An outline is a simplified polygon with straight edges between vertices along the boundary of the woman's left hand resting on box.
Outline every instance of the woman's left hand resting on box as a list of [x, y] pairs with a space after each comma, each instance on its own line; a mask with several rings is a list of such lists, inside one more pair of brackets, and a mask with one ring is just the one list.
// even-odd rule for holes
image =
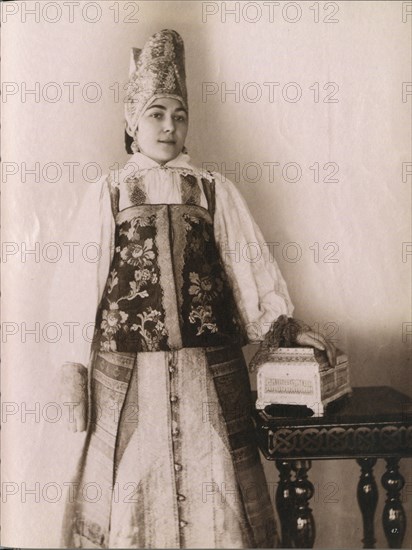
[[313, 347], [317, 349], [326, 351], [329, 363], [332, 367], [336, 367], [336, 349], [333, 343], [327, 340], [323, 334], [319, 332], [315, 332], [311, 330], [304, 330], [297, 334], [296, 339], [296, 343], [306, 346]]
[[[297, 344], [300, 346], [312, 347], [325, 352], [329, 363], [331, 367], [336, 367], [336, 347], [320, 332], [312, 330], [309, 325], [298, 319], [282, 314], [272, 324], [270, 329], [264, 338], [263, 348], [269, 348], [276, 349], [280, 347], [293, 347]], [[256, 356], [256, 360], [251, 362], [252, 369], [258, 363], [258, 356]]]

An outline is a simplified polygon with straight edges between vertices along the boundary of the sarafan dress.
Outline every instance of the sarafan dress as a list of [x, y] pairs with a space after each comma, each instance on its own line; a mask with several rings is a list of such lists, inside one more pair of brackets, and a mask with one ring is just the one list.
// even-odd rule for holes
[[[185, 153], [162, 166], [142, 154], [136, 152], [122, 170], [111, 173], [89, 189], [84, 209], [88, 216], [85, 228], [101, 244], [101, 261], [90, 267], [88, 298], [77, 305], [85, 319], [95, 316], [95, 331], [92, 344], [84, 342], [65, 359], [89, 366], [89, 421], [83, 452], [73, 479], [77, 490], [67, 499], [61, 547], [90, 548], [276, 548], [278, 541], [274, 514], [258, 450], [251, 417], [252, 407], [248, 370], [241, 349], [250, 339], [250, 330], [262, 337], [279, 315], [291, 315], [293, 309], [285, 283], [246, 204], [234, 184], [217, 174], [195, 168]], [[242, 253], [252, 243], [259, 248], [259, 256], [248, 262]]]

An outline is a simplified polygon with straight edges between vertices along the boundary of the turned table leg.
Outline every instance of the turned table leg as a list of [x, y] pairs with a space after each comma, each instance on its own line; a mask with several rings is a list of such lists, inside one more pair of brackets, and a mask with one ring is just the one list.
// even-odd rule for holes
[[293, 510], [293, 493], [294, 495], [293, 483], [291, 480], [291, 463], [287, 461], [276, 460], [276, 466], [279, 471], [279, 481], [276, 493], [276, 506], [281, 525], [282, 541], [282, 548], [288, 548], [292, 547], [291, 529]]
[[363, 520], [363, 529], [364, 537], [362, 540], [363, 544], [363, 548], [375, 548], [375, 544], [376, 540], [374, 534], [374, 519], [378, 498], [378, 491], [376, 482], [373, 473], [373, 468], [376, 463], [377, 458], [361, 458], [356, 461], [361, 467], [361, 475], [358, 483], [357, 492], [357, 497]]
[[292, 463], [292, 468], [297, 475], [293, 483], [294, 495], [294, 515], [292, 518], [293, 523], [292, 536], [296, 548], [312, 548], [315, 540], [315, 524], [311, 509], [309, 506], [309, 501], [312, 497], [314, 493], [314, 485], [309, 481], [307, 473], [311, 466], [311, 460], [294, 460]]
[[400, 494], [405, 482], [403, 477], [399, 471], [399, 458], [390, 458], [386, 460], [386, 471], [381, 478], [381, 482], [387, 493], [387, 497], [385, 503], [382, 518], [384, 530], [388, 544], [390, 548], [401, 548], [406, 529], [406, 516], [400, 498]]

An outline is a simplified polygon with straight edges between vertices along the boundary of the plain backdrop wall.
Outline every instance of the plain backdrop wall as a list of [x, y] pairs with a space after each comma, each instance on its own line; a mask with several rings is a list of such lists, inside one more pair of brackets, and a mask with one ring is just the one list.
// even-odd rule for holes
[[[43, 412], [53, 389], [56, 366], [52, 364], [52, 336], [40, 332], [48, 321], [48, 292], [57, 265], [48, 259], [47, 243], [64, 244], [73, 214], [94, 174], [92, 163], [104, 173], [111, 165], [128, 160], [123, 145], [123, 86], [127, 79], [130, 47], [141, 47], [151, 34], [163, 28], [175, 28], [185, 40], [191, 125], [186, 145], [194, 161], [225, 173], [237, 184], [273, 250], [296, 308], [295, 315], [330, 335], [350, 357], [352, 385], [389, 385], [411, 396], [410, 351], [410, 196], [410, 115], [412, 98], [405, 83], [410, 82], [410, 20], [404, 11], [406, 2], [291, 2], [269, 3], [243, 2], [84, 2], [62, 4], [43, 2], [2, 2], [3, 120], [2, 182], [3, 238], [3, 287], [8, 292], [3, 301], [3, 401], [12, 404], [2, 428], [3, 449], [2, 476], [9, 483], [7, 505], [2, 507], [2, 545], [18, 547], [56, 547], [63, 504], [58, 492], [42, 493], [48, 483], [64, 486], [81, 447], [83, 434], [69, 435]], [[317, 524], [317, 547], [359, 547], [363, 529], [355, 498], [359, 469], [352, 460], [314, 463], [310, 474], [318, 493], [312, 502]], [[406, 481], [403, 504], [410, 516], [411, 462], [404, 459], [400, 467]], [[386, 547], [380, 521], [385, 496], [381, 489], [376, 518], [377, 546]], [[274, 465], [264, 464], [269, 482], [277, 481]], [[40, 256], [24, 254], [24, 246], [34, 249], [39, 242]], [[23, 407], [35, 409], [39, 402], [40, 414], [25, 415]], [[380, 460], [375, 471], [378, 482], [385, 466]], [[39, 180], [25, 169], [40, 170]], [[409, 525], [404, 547], [411, 544]], [[244, 351], [249, 358], [254, 351], [251, 346]], [[73, 163], [73, 182], [67, 163]], [[330, 498], [331, 482], [336, 493]], [[35, 322], [40, 328], [38, 342]]]

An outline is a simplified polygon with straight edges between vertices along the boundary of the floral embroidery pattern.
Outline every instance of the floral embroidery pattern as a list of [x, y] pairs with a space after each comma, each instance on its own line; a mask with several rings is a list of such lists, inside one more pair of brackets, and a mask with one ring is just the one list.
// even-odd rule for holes
[[193, 298], [193, 304], [189, 316], [189, 321], [194, 324], [200, 322], [196, 335], [201, 335], [206, 329], [213, 333], [217, 332], [218, 328], [216, 324], [216, 320], [212, 313], [212, 309], [211, 302], [219, 295], [223, 288], [223, 284], [222, 280], [218, 278], [213, 280], [209, 273], [203, 276], [191, 271], [189, 275], [191, 284], [189, 288], [189, 293]]
[[[132, 218], [116, 221], [115, 250], [109, 275], [96, 319], [96, 336], [102, 350], [127, 352], [146, 351], [164, 351], [170, 349], [169, 338], [176, 338], [185, 347], [211, 346], [243, 341], [242, 327], [238, 324], [238, 314], [231, 289], [225, 273], [215, 241], [212, 217], [199, 208], [197, 195], [200, 190], [198, 179], [190, 174], [185, 174], [181, 180], [185, 203], [180, 205], [144, 205], [132, 212]], [[213, 203], [213, 187], [209, 189], [209, 180], [201, 180], [209, 205]], [[159, 249], [170, 251], [171, 266], [166, 255], [158, 259]], [[161, 279], [161, 268], [174, 280], [166, 282], [165, 273]], [[172, 304], [170, 312], [165, 311], [165, 304]]]
[[151, 264], [155, 256], [152, 250], [153, 244], [153, 239], [146, 239], [142, 244], [135, 241], [131, 241], [126, 247], [121, 250], [120, 255], [123, 261], [135, 267], [143, 267]]
[[214, 241], [213, 226], [204, 219], [185, 213], [183, 219], [186, 232], [185, 269], [190, 266], [191, 270], [185, 272], [184, 276], [185, 284], [182, 290], [185, 294], [184, 299], [184, 306], [189, 323], [193, 325], [195, 329], [193, 337], [205, 337], [204, 343], [209, 345], [211, 334], [215, 334], [217, 338], [224, 337], [224, 334], [235, 334], [237, 329], [234, 322], [232, 308], [233, 298], [230, 294], [230, 289], [220, 262], [220, 258]]
[[116, 343], [113, 337], [122, 327], [125, 323], [129, 315], [123, 311], [119, 310], [119, 305], [115, 302], [109, 302], [109, 309], [103, 309], [101, 327], [103, 331], [103, 335], [102, 348], [106, 351], [117, 351]]
[[194, 296], [193, 302], [210, 302], [212, 298], [215, 298], [222, 291], [223, 287], [223, 281], [218, 278], [213, 281], [210, 275], [206, 275], [201, 278], [198, 273], [191, 272], [189, 277], [192, 284], [189, 288], [189, 293]]
[[134, 218], [123, 223], [119, 230], [113, 261], [114, 268], [110, 272], [107, 282], [102, 307], [100, 326], [101, 336], [101, 349], [108, 351], [118, 351], [118, 343], [127, 341], [131, 344], [130, 331], [135, 331], [139, 336], [138, 344], [145, 350], [158, 350], [161, 342], [167, 335], [163, 320], [164, 313], [153, 307], [153, 301], [160, 292], [154, 288], [159, 285], [159, 277], [154, 240], [155, 223], [155, 215]]
[[142, 345], [144, 351], [155, 351], [159, 349], [161, 338], [167, 334], [164, 323], [161, 320], [161, 313], [158, 311], [150, 307], [141, 314], [137, 314], [138, 322], [132, 325], [130, 330], [139, 332], [143, 340]]
[[210, 305], [204, 306], [201, 305], [196, 307], [192, 307], [191, 311], [189, 315], [189, 321], [195, 325], [199, 320], [200, 324], [198, 327], [196, 335], [198, 336], [202, 334], [207, 328], [211, 333], [215, 333], [219, 330], [215, 322], [213, 322], [215, 319], [212, 314], [212, 308]]
[[129, 283], [130, 287], [130, 293], [125, 297], [129, 300], [132, 300], [138, 296], [142, 298], [150, 296], [146, 290], [140, 290], [143, 286], [147, 285], [150, 281], [153, 284], [157, 283], [158, 277], [154, 270], [145, 269], [141, 270], [135, 270], [134, 275], [135, 280]]
[[[182, 219], [183, 226], [186, 232], [188, 232], [192, 230], [192, 225], [195, 224], [199, 224], [200, 222], [200, 220], [191, 216], [187, 215], [184, 215]], [[194, 239], [197, 237], [193, 236]]]
[[114, 268], [110, 273], [109, 277], [107, 281], [107, 287], [108, 293], [111, 293], [113, 289], [118, 283], [119, 282], [116, 270]]
[[122, 228], [119, 232], [119, 236], [125, 235], [128, 240], [140, 240], [139, 228], [148, 227], [153, 223], [155, 219], [155, 214], [150, 216], [134, 218], [124, 224], [125, 225], [129, 225], [129, 229]]

